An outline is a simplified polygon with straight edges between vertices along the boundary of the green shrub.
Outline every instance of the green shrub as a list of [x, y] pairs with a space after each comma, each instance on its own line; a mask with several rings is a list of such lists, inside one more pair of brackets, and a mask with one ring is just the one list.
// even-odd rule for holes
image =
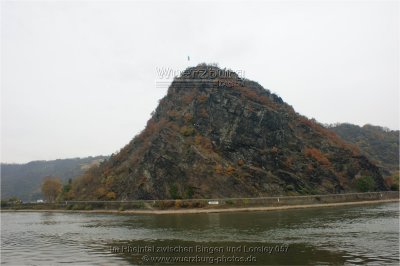
[[82, 209], [80, 205], [78, 204], [74, 204], [71, 209], [74, 210], [81, 210]]
[[10, 206], [9, 202], [4, 200], [1, 200], [1, 208], [8, 207]]
[[134, 207], [140, 209], [142, 209], [146, 207], [147, 204], [148, 206], [147, 202], [146, 204], [143, 202], [139, 202], [135, 204]]
[[180, 133], [184, 136], [189, 137], [187, 136], [192, 136], [195, 132], [194, 128], [190, 126], [183, 126], [180, 131]]
[[294, 191], [295, 189], [293, 185], [291, 184], [290, 184], [286, 186], [286, 190], [290, 191]]
[[358, 178], [356, 181], [356, 185], [358, 190], [362, 192], [374, 191], [375, 187], [375, 183], [374, 179], [370, 176], [363, 176], [365, 177]]
[[243, 205], [248, 205], [249, 203], [249, 199], [243, 199], [242, 202]]
[[232, 205], [235, 203], [231, 200], [227, 200], [224, 202], [228, 205]]
[[194, 192], [194, 191], [193, 187], [189, 187], [186, 192], [186, 195], [188, 199], [189, 199], [193, 198]]
[[170, 194], [170, 195], [172, 198], [173, 199], [181, 199], [181, 197], [178, 192], [178, 189], [176, 185], [172, 185], [169, 190]]

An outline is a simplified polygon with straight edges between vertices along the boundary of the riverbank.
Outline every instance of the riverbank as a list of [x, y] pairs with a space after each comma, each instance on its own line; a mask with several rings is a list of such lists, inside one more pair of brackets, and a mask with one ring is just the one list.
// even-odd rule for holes
[[2, 208], [1, 212], [56, 212], [79, 213], [99, 213], [122, 214], [153, 214], [157, 215], [170, 214], [186, 214], [209, 213], [243, 212], [266, 211], [286, 210], [293, 209], [323, 208], [328, 207], [333, 207], [348, 206], [357, 205], [374, 204], [394, 202], [399, 202], [399, 199], [386, 199], [384, 200], [356, 201], [352, 202], [328, 203], [317, 204], [295, 205], [278, 206], [270, 207], [240, 207], [222, 208], [180, 209], [156, 210], [124, 210], [126, 211], [118, 210], [72, 210], [50, 209], [45, 209], [31, 210], [33, 209], [13, 210], [9, 209], [3, 210]]

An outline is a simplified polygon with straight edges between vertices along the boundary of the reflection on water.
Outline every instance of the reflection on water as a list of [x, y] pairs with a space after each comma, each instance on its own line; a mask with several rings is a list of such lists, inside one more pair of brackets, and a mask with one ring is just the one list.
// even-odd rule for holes
[[[77, 265], [144, 264], [143, 255], [180, 256], [210, 255], [206, 253], [190, 252], [183, 253], [165, 252], [161, 253], [132, 251], [123, 253], [111, 252], [112, 248], [125, 247], [169, 247], [173, 246], [192, 247], [199, 245], [207, 247], [220, 247], [224, 250], [213, 256], [254, 255], [258, 261], [246, 264], [360, 264], [399, 264], [399, 203], [394, 203], [346, 207], [262, 212], [155, 215], [129, 215], [27, 212], [1, 212], [1, 255], [2, 264], [21, 265], [25, 264], [34, 265], [71, 263]], [[272, 247], [284, 245], [289, 247], [287, 252], [260, 253], [254, 252], [228, 252], [227, 248], [243, 246], [252, 247], [267, 246]]]

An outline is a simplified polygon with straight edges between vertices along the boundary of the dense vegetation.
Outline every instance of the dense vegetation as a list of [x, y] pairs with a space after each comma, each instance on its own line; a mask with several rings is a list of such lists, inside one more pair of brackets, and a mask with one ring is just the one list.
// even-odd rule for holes
[[358, 146], [361, 152], [369, 158], [380, 167], [385, 180], [386, 185], [392, 190], [399, 190], [399, 131], [392, 130], [378, 126], [375, 126], [367, 124], [362, 127], [347, 123], [328, 125], [327, 127], [338, 135], [347, 142]]
[[99, 163], [99, 161], [106, 159], [108, 157], [102, 156], [98, 156], [96, 157], [66, 159], [62, 159], [49, 161], [35, 161], [24, 164], [1, 164], [1, 199], [7, 199], [11, 197], [16, 197], [25, 201], [31, 201], [43, 198], [41, 191], [42, 179], [48, 176], [57, 176], [61, 178], [62, 182], [68, 182], [68, 179], [71, 179], [84, 173], [91, 165]]
[[356, 145], [360, 148], [361, 152], [374, 161], [378, 165], [393, 173], [399, 171], [399, 131], [389, 130], [389, 129], [371, 125], [365, 125], [362, 127], [346, 123], [328, 126], [329, 128], [335, 132], [343, 139], [348, 142]]
[[[233, 72], [205, 65], [188, 69], [173, 81], [166, 95], [160, 102], [144, 130], [122, 149], [97, 167], [93, 167], [72, 182], [67, 198], [112, 200], [117, 199], [167, 199], [233, 197], [252, 197], [278, 195], [291, 195], [383, 190], [388, 188], [384, 182], [378, 167], [361, 154], [357, 147], [342, 140], [332, 131], [325, 128], [318, 123], [297, 113], [278, 96], [266, 90], [256, 82], [240, 78]], [[365, 185], [362, 184], [364, 179], [373, 179]]]

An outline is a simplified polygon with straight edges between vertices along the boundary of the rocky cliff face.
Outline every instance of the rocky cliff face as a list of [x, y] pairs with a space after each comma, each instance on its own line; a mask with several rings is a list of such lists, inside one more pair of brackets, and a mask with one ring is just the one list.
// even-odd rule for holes
[[119, 199], [215, 198], [220, 197], [256, 197], [261, 196], [348, 192], [356, 190], [356, 180], [368, 176], [373, 177], [376, 191], [386, 189], [378, 168], [358, 152], [356, 148], [344, 142], [332, 132], [324, 128], [317, 123], [298, 114], [278, 96], [266, 90], [256, 82], [240, 79], [235, 73], [204, 65], [188, 69], [172, 83], [166, 96], [162, 99], [145, 129], [117, 154], [75, 181], [74, 192], [76, 198]]

